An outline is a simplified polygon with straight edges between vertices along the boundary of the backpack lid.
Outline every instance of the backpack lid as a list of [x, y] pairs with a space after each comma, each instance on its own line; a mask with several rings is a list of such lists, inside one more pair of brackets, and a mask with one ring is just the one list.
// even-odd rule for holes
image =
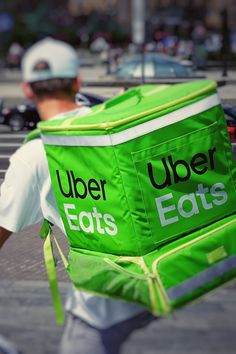
[[123, 130], [124, 126], [131, 125], [136, 125], [143, 121], [147, 121], [153, 118], [153, 113], [156, 117], [161, 116], [201, 100], [216, 93], [216, 83], [211, 80], [202, 80], [187, 83], [172, 85], [144, 85], [130, 89], [123, 94], [109, 100], [92, 108], [92, 112], [84, 116], [65, 117], [64, 119], [48, 121], [39, 123], [39, 127], [44, 134], [65, 134], [66, 130], [68, 135], [78, 134], [93, 131], [94, 135], [104, 134], [104, 131], [117, 130]]

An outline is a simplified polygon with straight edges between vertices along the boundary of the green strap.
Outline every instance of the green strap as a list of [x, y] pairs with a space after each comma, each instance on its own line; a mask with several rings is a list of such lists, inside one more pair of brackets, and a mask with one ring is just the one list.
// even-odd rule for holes
[[40, 138], [40, 128], [39, 130], [38, 128], [33, 130], [29, 133], [28, 133], [24, 140], [24, 144], [30, 141], [35, 139]]
[[68, 262], [62, 251], [62, 250], [54, 234], [52, 234], [54, 241], [57, 247], [58, 251], [60, 255], [65, 268], [66, 270], [68, 266]]
[[[52, 232], [50, 225], [49, 224], [48, 232], [45, 239], [44, 246], [44, 256], [47, 273], [53, 301], [56, 318], [56, 323], [60, 325], [64, 324], [64, 317], [63, 306], [61, 300], [59, 291], [56, 271], [54, 254], [53, 253], [51, 238]], [[46, 231], [45, 226], [45, 221], [44, 224], [41, 230], [40, 234], [41, 238], [43, 235], [43, 231]]]

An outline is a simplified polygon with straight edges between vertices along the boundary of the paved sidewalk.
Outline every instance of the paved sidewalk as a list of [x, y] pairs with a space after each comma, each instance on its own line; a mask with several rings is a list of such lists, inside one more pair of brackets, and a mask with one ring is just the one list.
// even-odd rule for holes
[[[56, 327], [50, 292], [48, 286], [42, 255], [42, 242], [37, 236], [39, 226], [30, 228], [25, 232], [17, 233], [12, 236], [2, 250], [0, 260], [0, 333], [13, 342], [25, 354], [56, 354], [63, 327]], [[236, 326], [236, 283], [216, 291], [205, 299], [176, 312], [170, 317], [152, 322], [147, 328], [138, 330], [130, 337], [122, 350], [122, 354], [230, 354], [235, 354], [236, 342], [235, 330]], [[63, 300], [65, 298], [67, 286], [65, 273], [61, 264], [59, 264], [59, 271], [60, 289]], [[57, 230], [55, 230], [61, 244], [65, 242], [64, 236]]]
[[[18, 349], [24, 354], [57, 354], [63, 327], [55, 325], [55, 320], [50, 293], [47, 282], [43, 281], [26, 281], [22, 280], [12, 281], [0, 279], [0, 334], [15, 344]], [[60, 283], [60, 290], [64, 299], [67, 286], [67, 283]]]
[[[0, 334], [4, 336], [15, 344], [22, 352], [22, 354], [56, 354], [61, 335], [63, 328], [56, 325], [51, 296], [49, 289], [43, 256], [43, 242], [38, 235], [40, 224], [28, 229], [24, 232], [16, 233], [11, 236], [0, 252]], [[60, 282], [60, 291], [64, 301], [68, 282], [67, 275], [59, 258], [57, 270], [58, 278]], [[55, 232], [60, 242], [66, 250], [66, 242], [65, 237], [57, 228]]]
[[[36, 226], [28, 228], [26, 231], [13, 234], [6, 243], [0, 252], [1, 252], [0, 261], [0, 280], [4, 279], [13, 280], [47, 281], [47, 276], [44, 263], [43, 252], [43, 240], [40, 239], [39, 234], [40, 224]], [[68, 281], [64, 267], [59, 256], [54, 250], [58, 260], [57, 273], [60, 281]], [[65, 236], [61, 233], [59, 229], [55, 228], [54, 227], [57, 238], [63, 249], [67, 250], [67, 242]]]
[[[224, 289], [219, 290], [208, 298], [185, 308], [177, 312], [172, 316], [165, 319], [156, 320], [150, 323], [147, 328], [138, 330], [130, 336], [120, 354], [235, 354], [236, 342], [235, 330], [236, 326], [236, 285], [231, 285]], [[0, 333], [13, 342], [25, 354], [56, 354], [63, 328], [55, 325], [49, 290], [46, 282], [38, 281], [14, 281], [0, 280]], [[65, 297], [66, 283], [60, 283], [61, 292]]]

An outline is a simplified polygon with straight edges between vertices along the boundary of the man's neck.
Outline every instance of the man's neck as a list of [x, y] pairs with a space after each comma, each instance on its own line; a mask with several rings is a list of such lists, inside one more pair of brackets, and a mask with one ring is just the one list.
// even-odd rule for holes
[[37, 106], [38, 112], [42, 121], [46, 121], [55, 116], [59, 114], [65, 113], [80, 107], [77, 104], [71, 100], [65, 99], [50, 98], [50, 99], [41, 100], [36, 102]]

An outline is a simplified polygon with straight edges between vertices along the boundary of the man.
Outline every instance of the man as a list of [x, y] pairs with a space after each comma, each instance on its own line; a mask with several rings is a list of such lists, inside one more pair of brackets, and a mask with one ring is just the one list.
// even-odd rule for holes
[[[37, 223], [44, 218], [64, 230], [53, 193], [45, 154], [42, 142], [39, 138], [29, 142], [21, 147], [10, 159], [10, 165], [1, 188], [0, 203], [0, 247], [8, 238], [12, 232], [17, 232]], [[73, 291], [71, 288], [66, 307], [68, 311], [67, 323], [63, 337], [60, 352], [64, 354], [77, 353], [86, 354], [119, 354], [122, 343], [135, 328], [139, 328], [147, 324], [153, 318], [139, 306], [117, 301], [110, 300], [79, 291]], [[77, 54], [67, 43], [50, 39], [44, 39], [36, 44], [27, 51], [22, 62], [22, 71], [23, 79], [22, 88], [27, 98], [33, 100], [36, 104], [41, 120], [46, 121], [50, 119], [60, 119], [69, 115], [84, 115], [90, 112], [89, 108], [75, 104], [75, 95], [80, 89], [80, 80], [78, 75], [79, 67]]]

